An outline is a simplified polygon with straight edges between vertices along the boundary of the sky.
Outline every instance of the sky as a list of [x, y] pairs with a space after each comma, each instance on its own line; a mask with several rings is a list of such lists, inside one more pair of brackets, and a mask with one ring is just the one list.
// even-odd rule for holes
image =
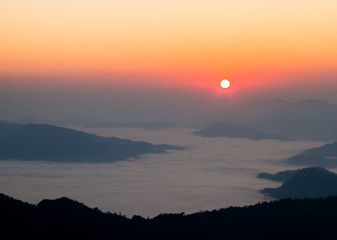
[[[234, 101], [245, 98], [282, 98], [296, 100], [308, 98], [320, 98], [337, 104], [337, 97], [335, 93], [337, 89], [337, 2], [333, 0], [285, 0], [281, 1], [261, 0], [169, 0], [29, 0], [1, 0], [0, 5], [0, 75], [1, 111], [7, 111], [8, 115], [14, 116], [14, 109], [28, 109], [26, 114], [37, 115], [57, 105], [60, 110], [53, 115], [49, 113], [43, 116], [55, 117], [57, 113], [65, 115], [75, 111], [81, 106], [99, 101], [92, 109], [99, 107], [104, 109], [112, 101], [123, 102], [135, 111], [146, 104], [160, 99], [162, 103], [177, 107], [178, 102], [200, 102], [208, 100], [204, 105], [208, 107], [215, 98], [219, 101]], [[224, 78], [230, 79], [232, 86], [226, 90], [219, 89], [219, 81]], [[34, 111], [24, 104], [29, 102], [36, 107]], [[111, 90], [111, 99], [103, 96], [108, 95], [107, 89]], [[172, 98], [172, 94], [179, 94], [179, 97]], [[117, 110], [124, 107], [118, 106], [113, 110]]]

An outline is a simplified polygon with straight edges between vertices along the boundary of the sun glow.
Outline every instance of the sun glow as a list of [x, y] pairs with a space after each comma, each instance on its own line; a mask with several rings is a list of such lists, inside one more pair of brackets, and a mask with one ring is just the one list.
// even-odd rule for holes
[[230, 87], [230, 85], [231, 85], [229, 80], [225, 79], [224, 79], [222, 80], [221, 80], [220, 84], [221, 88], [225, 88], [225, 89]]

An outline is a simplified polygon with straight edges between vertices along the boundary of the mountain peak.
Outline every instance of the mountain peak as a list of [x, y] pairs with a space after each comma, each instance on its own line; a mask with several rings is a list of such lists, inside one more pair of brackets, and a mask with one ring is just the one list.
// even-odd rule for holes
[[262, 190], [261, 189], [261, 193], [278, 199], [287, 198], [317, 198], [330, 196], [337, 195], [337, 175], [321, 167], [310, 167], [298, 170], [297, 170], [293, 176], [287, 180], [278, 188], [266, 188]]

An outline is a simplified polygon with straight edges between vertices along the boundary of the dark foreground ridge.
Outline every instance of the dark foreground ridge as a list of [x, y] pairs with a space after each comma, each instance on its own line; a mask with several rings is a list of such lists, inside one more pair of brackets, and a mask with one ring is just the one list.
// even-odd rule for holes
[[20, 159], [21, 160], [37, 160], [83, 162], [108, 162], [130, 158], [135, 158], [143, 154], [152, 153], [163, 153], [168, 149], [182, 150], [183, 148], [175, 146], [162, 144], [157, 145], [141, 141], [134, 141], [112, 137], [103, 137], [71, 129], [42, 124], [16, 124], [3, 121], [0, 121], [0, 160]]
[[228, 122], [216, 122], [198, 131], [192, 133], [197, 136], [208, 137], [220, 137], [243, 138], [248, 138], [254, 140], [272, 140], [289, 141], [292, 139], [276, 134], [260, 132], [250, 127], [241, 125], [235, 125]]
[[6, 236], [10, 239], [215, 239], [309, 239], [324, 239], [337, 237], [335, 226], [337, 215], [337, 197], [296, 200], [286, 199], [278, 201], [259, 203], [253, 206], [239, 207], [233, 207], [217, 210], [201, 212], [188, 215], [183, 213], [175, 214], [162, 214], [149, 220], [139, 216], [134, 216], [130, 218], [112, 213], [104, 213], [96, 208], [92, 209], [79, 202], [64, 197], [54, 200], [43, 200], [39, 204], [34, 205], [17, 200], [0, 193], [0, 223], [2, 236]]

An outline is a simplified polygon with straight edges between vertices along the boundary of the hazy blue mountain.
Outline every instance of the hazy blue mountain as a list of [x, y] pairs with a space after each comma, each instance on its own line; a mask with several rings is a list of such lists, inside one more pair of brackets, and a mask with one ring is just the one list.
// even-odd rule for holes
[[247, 126], [239, 125], [235, 125], [228, 122], [216, 122], [200, 130], [193, 133], [195, 135], [205, 137], [222, 137], [243, 138], [247, 138], [255, 140], [261, 140], [268, 139], [285, 141], [289, 141], [290, 139], [286, 137], [280, 135], [268, 133], [261, 132]]
[[[212, 103], [212, 107], [202, 108], [193, 112], [185, 111], [177, 116], [174, 112], [170, 117], [156, 118], [156, 120], [145, 116], [134, 121], [135, 118], [124, 118], [110, 119], [105, 116], [99, 115], [87, 119], [76, 116], [62, 120], [50, 120], [35, 118], [40, 116], [23, 117], [14, 121], [21, 123], [31, 123], [48, 124], [62, 126], [72, 126], [76, 125], [80, 126], [97, 127], [139, 127], [147, 129], [157, 129], [175, 127], [200, 128], [216, 122], [220, 122], [224, 121], [243, 126], [248, 126], [260, 132], [267, 133], [272, 133], [288, 137], [292, 139], [298, 139], [315, 140], [327, 142], [337, 141], [337, 104], [333, 104], [322, 100], [309, 99], [296, 102], [281, 100], [269, 101], [265, 100], [261, 101], [250, 101], [244, 102], [226, 103], [219, 101]], [[197, 106], [194, 101], [190, 106]], [[180, 105], [177, 101], [175, 108]], [[163, 111], [160, 107], [157, 111]]]
[[66, 118], [62, 120], [55, 120], [45, 119], [34, 117], [26, 117], [24, 118], [19, 118], [11, 121], [16, 123], [23, 124], [33, 123], [40, 124], [46, 124], [50, 125], [67, 127], [70, 126], [79, 126], [87, 128], [142, 128], [148, 130], [155, 130], [173, 128], [197, 128], [203, 125], [203, 124], [196, 122], [186, 121], [188, 122], [180, 122], [182, 121], [177, 122], [157, 121], [118, 121], [102, 119], [75, 118]]
[[309, 167], [311, 168], [306, 168], [296, 171], [294, 175], [283, 183], [280, 187], [276, 188], [266, 188], [260, 191], [262, 193], [268, 196], [273, 197], [278, 199], [289, 198], [317, 198], [337, 195], [337, 176], [336, 174], [325, 169], [320, 167]]
[[0, 124], [0, 160], [16, 159], [25, 160], [41, 160], [64, 161], [74, 161], [78, 162], [85, 161], [99, 162], [120, 160], [138, 156], [147, 153], [162, 153], [169, 149], [175, 149], [180, 150], [180, 147], [168, 145], [156, 145], [141, 141], [134, 141], [112, 137], [103, 137], [78, 131], [71, 129], [48, 125], [34, 124], [27, 124], [23, 125], [4, 122]]
[[288, 199], [277, 201], [259, 203], [251, 206], [237, 207], [208, 211], [203, 211], [187, 215], [183, 213], [175, 213], [161, 214], [151, 219], [136, 215], [130, 218], [114, 213], [105, 213], [96, 208], [90, 208], [79, 202], [65, 197], [53, 200], [42, 200], [39, 204], [34, 205], [17, 200], [0, 193], [0, 213], [1, 237], [7, 239], [269, 239], [336, 239], [337, 197], [298, 200]]
[[275, 174], [266, 173], [264, 172], [257, 175], [257, 178], [262, 178], [274, 181], [283, 182], [289, 179], [300, 170], [285, 170], [287, 171], [282, 171]]
[[313, 166], [330, 167], [337, 167], [337, 142], [333, 142], [335, 143], [327, 144], [323, 145], [323, 146], [306, 150], [295, 156], [288, 158], [287, 161], [289, 163], [299, 165]]
[[96, 121], [96, 122], [89, 124], [88, 124], [83, 127], [92, 128], [119, 128], [130, 127], [141, 128], [149, 130], [165, 129], [170, 128], [181, 127], [184, 125], [176, 123], [160, 122], [122, 122], [102, 121], [100, 122]]
[[6, 136], [12, 133], [22, 126], [21, 124], [11, 123], [10, 123], [6, 121], [0, 120], [0, 138], [4, 136]]
[[337, 104], [332, 104], [328, 102], [320, 100], [306, 100], [294, 102], [278, 100], [276, 101], [260, 101], [244, 105], [236, 106], [224, 109], [222, 115], [217, 118], [227, 121], [251, 126], [252, 127], [259, 131], [275, 133], [287, 136], [296, 139], [303, 139], [323, 141], [337, 141]]

